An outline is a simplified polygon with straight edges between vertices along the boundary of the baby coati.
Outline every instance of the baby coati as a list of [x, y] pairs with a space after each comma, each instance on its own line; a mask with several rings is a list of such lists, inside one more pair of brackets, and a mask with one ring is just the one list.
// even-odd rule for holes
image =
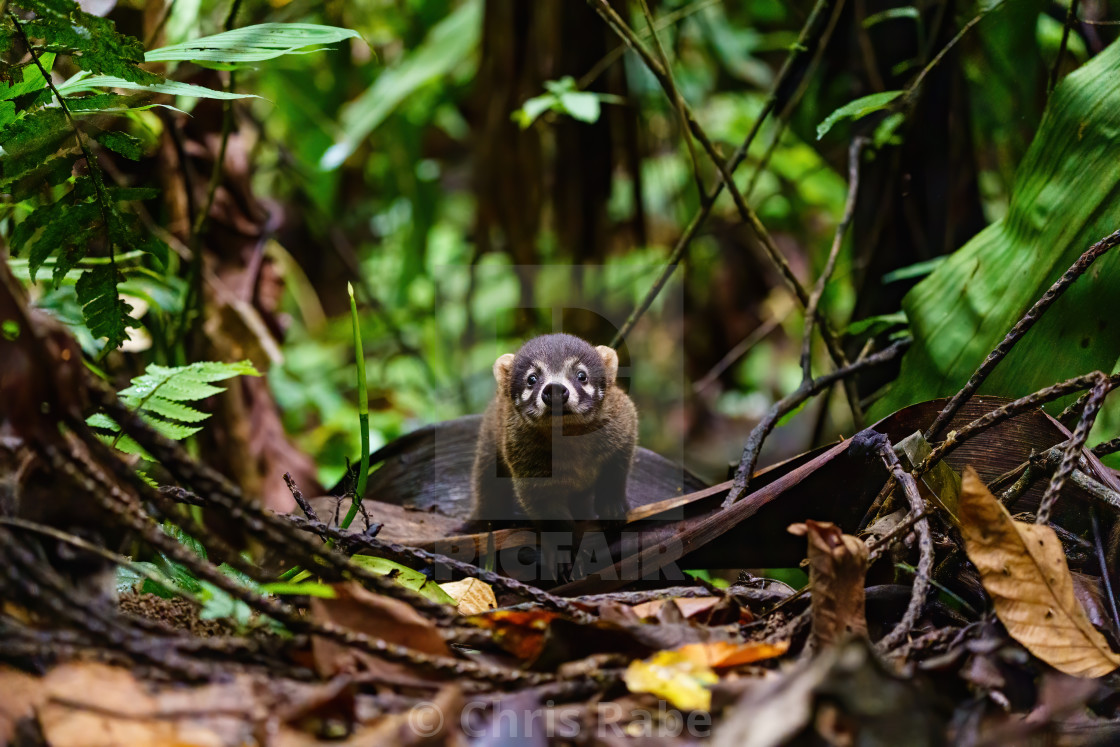
[[580, 338], [565, 334], [548, 334], [528, 340], [516, 354], [504, 354], [492, 365], [498, 392], [484, 415], [472, 474], [474, 509], [471, 525], [489, 527], [510, 524], [521, 512], [535, 524], [552, 520], [569, 526], [594, 519], [604, 522], [624, 520], [627, 511], [626, 484], [637, 441], [638, 425], [636, 406], [616, 384], [618, 357], [612, 347], [594, 347]]

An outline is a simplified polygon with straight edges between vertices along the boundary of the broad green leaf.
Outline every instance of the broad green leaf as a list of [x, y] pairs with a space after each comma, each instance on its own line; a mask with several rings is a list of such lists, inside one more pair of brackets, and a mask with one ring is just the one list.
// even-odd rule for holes
[[892, 102], [903, 94], [903, 90], [891, 90], [868, 95], [852, 101], [837, 109], [817, 126], [817, 140], [821, 139], [836, 123], [844, 119], [857, 120], [870, 114], [887, 108]]
[[560, 95], [558, 99], [563, 110], [573, 118], [583, 122], [592, 123], [598, 120], [600, 113], [600, 100], [594, 93], [580, 92], [568, 92]]
[[338, 595], [330, 585], [314, 582], [295, 583], [287, 582], [274, 582], [262, 584], [261, 589], [267, 593], [277, 595], [303, 595], [324, 598], [334, 598]]
[[845, 331], [845, 335], [854, 336], [869, 333], [873, 335], [900, 324], [906, 324], [908, 320], [904, 312], [873, 316], [851, 323]]
[[931, 273], [943, 262], [948, 258], [944, 255], [935, 258], [900, 268], [886, 274], [881, 278], [884, 285], [902, 280], [925, 276]]
[[467, 0], [450, 15], [433, 27], [418, 47], [410, 52], [396, 65], [383, 71], [371, 87], [356, 100], [344, 108], [342, 115], [343, 137], [328, 149], [320, 160], [320, 167], [325, 170], [335, 169], [409, 96], [423, 86], [446, 75], [459, 66], [478, 46], [480, 40], [483, 8], [481, 0]]
[[[1120, 228], [1120, 162], [1115, 154], [1120, 120], [1120, 43], [1114, 43], [1080, 69], [1069, 75], [1053, 92], [1039, 128], [1017, 172], [1008, 214], [982, 231], [909, 292], [903, 302], [914, 339], [891, 390], [868, 414], [877, 418], [912, 403], [955, 393], [1021, 316], [1093, 242]], [[1120, 251], [1113, 250], [1076, 281], [993, 372], [980, 392], [1020, 397], [1052, 383], [1096, 369], [1115, 371], [1120, 343]]]
[[986, 171], [985, 207], [990, 221], [1005, 214], [1015, 174], [1039, 125], [1045, 100], [1046, 81], [1049, 66], [1040, 51], [1035, 31], [1035, 22], [1050, 5], [1043, 0], [1018, 0], [1012, 3], [1004, 3], [997, 11], [998, 19], [981, 22], [971, 32], [970, 50], [961, 68], [967, 83], [968, 101], [977, 165]]
[[180, 61], [238, 63], [268, 60], [288, 54], [300, 54], [321, 51], [322, 45], [360, 36], [356, 31], [337, 27], [300, 23], [264, 23], [245, 27], [194, 40], [149, 51], [145, 55], [145, 61]]
[[90, 76], [85, 73], [79, 73], [58, 87], [59, 92], [64, 98], [79, 93], [109, 88], [141, 91], [179, 96], [214, 99], [226, 99], [259, 98], [255, 95], [222, 91], [196, 85], [173, 81], [167, 81], [149, 84], [140, 84], [117, 77], [105, 76]]
[[547, 111], [552, 108], [556, 101], [556, 97], [550, 93], [545, 95], [534, 97], [525, 101], [521, 108], [512, 114], [513, 121], [516, 121], [521, 129], [527, 129], [538, 118]]
[[390, 575], [397, 583], [418, 593], [432, 601], [440, 603], [454, 605], [455, 601], [433, 581], [422, 573], [408, 567], [383, 558], [364, 555], [354, 555], [351, 559], [354, 563], [373, 573], [384, 575]]

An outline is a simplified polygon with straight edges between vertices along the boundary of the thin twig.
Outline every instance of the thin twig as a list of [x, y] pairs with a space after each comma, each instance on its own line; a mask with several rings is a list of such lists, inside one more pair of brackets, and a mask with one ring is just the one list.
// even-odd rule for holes
[[[929, 590], [934, 553], [928, 518], [922, 518], [916, 522], [914, 530], [918, 537], [919, 555], [919, 562], [915, 575], [910, 600], [905, 614], [897, 626], [886, 636], [878, 642], [877, 647], [880, 651], [888, 651], [903, 642], [919, 619]], [[888, 441], [884, 438], [879, 449], [879, 455], [885, 465], [901, 486], [909, 504], [911, 514], [919, 516], [925, 513], [925, 502], [921, 497], [916, 480], [913, 475], [905, 470], [902, 466]]]
[[1072, 393], [1090, 388], [1096, 385], [1102, 375], [1099, 371], [1069, 379], [1008, 403], [972, 421], [958, 430], [950, 432], [943, 441], [933, 448], [927, 458], [914, 468], [913, 473], [919, 476], [927, 472], [950, 451], [986, 429], [1017, 415]]
[[972, 396], [988, 376], [1018, 342], [1075, 280], [1079, 277], [1103, 254], [1120, 243], [1120, 231], [1116, 231], [1097, 242], [1082, 254], [1074, 263], [1023, 316], [981, 364], [965, 385], [945, 406], [925, 433], [925, 438], [931, 442], [935, 438], [961, 406]]
[[571, 601], [548, 593], [538, 588], [460, 560], [443, 555], [378, 539], [363, 533], [348, 532], [313, 520], [307, 520], [294, 515], [287, 515], [287, 519], [296, 526], [319, 535], [333, 538], [348, 545], [350, 549], [357, 547], [368, 549], [383, 557], [400, 562], [435, 566], [442, 565], [471, 577], [477, 578], [497, 588], [535, 602], [545, 608], [562, 614], [581, 624], [593, 621], [592, 616]]
[[[649, 290], [615, 335], [610, 345], [615, 348], [624, 340], [667, 283], [725, 187], [725, 175], [733, 173], [743, 161], [762, 124], [776, 106], [778, 92], [794, 72], [794, 63], [809, 49], [825, 45], [828, 39], [826, 29], [814, 45], [811, 36], [825, 10], [829, 4], [829, 0], [817, 0], [771, 87], [761, 111], [739, 147], [719, 171], [719, 180], [701, 202], [700, 206], [679, 238], [665, 265]], [[600, 6], [589, 0], [598, 10]]]
[[1120, 450], [1120, 437], [1118, 437], [1093, 447], [1092, 452], [1099, 457], [1114, 453]]
[[722, 505], [723, 509], [729, 507], [745, 495], [764, 440], [776, 425], [779, 419], [796, 408], [803, 402], [833, 384], [866, 368], [892, 360], [902, 353], [910, 344], [910, 339], [895, 341], [891, 346], [860, 361], [823, 375], [816, 379], [802, 382], [798, 389], [772, 406], [759, 424], [754, 427], [749, 435], [735, 475], [731, 489]]
[[978, 23], [989, 14], [1002, 6], [1006, 0], [1000, 0], [975, 16], [961, 28], [958, 32], [919, 73], [911, 84], [906, 89], [908, 95], [917, 89], [932, 69], [936, 67], [948, 52]]
[[314, 522], [320, 522], [314, 509], [304, 496], [299, 488], [290, 474], [285, 472], [283, 478], [296, 503], [304, 513], [308, 519]]
[[1120, 631], [1120, 614], [1112, 586], [1111, 579], [1104, 548], [1096, 507], [1090, 506], [1090, 517], [1095, 549], [1100, 571], [1103, 589], [1108, 600], [1116, 630]]
[[[622, 43], [615, 47], [604, 55], [595, 65], [577, 81], [577, 89], [585, 90], [628, 49], [628, 44]], [[657, 20], [655, 28], [658, 32], [687, 17], [714, 5], [720, 4], [723, 0], [700, 0], [687, 6], [666, 14]], [[644, 39], [650, 32], [641, 29], [637, 34]]]
[[1043, 524], [1049, 523], [1052, 508], [1060, 494], [1066, 480], [1077, 465], [1090, 431], [1102, 404], [1111, 387], [1108, 377], [1100, 373], [1098, 381], [1094, 386], [1089, 397], [1084, 406], [1081, 417], [1067, 445], [1061, 461], [1050, 482], [1040, 504], [1037, 514], [1036, 523]]
[[689, 133], [688, 118], [686, 114], [684, 100], [676, 84], [672, 71], [671, 64], [656, 29], [655, 21], [648, 4], [647, 0], [638, 0], [648, 26], [654, 47], [665, 71], [666, 92], [679, 118], [683, 136], [689, 156], [698, 196], [702, 198], [706, 192], [695, 148]]
[[[1083, 394], [1073, 403], [1063, 410], [1056, 418], [1060, 422], [1068, 427], [1069, 422], [1075, 417], [1079, 415], [1086, 402], [1091, 395], [1091, 391]], [[1110, 387], [1114, 388], [1120, 384], [1120, 373], [1109, 376]]]
[[754, 329], [748, 336], [738, 343], [716, 363], [708, 373], [693, 385], [693, 393], [698, 394], [712, 384], [732, 365], [781, 324], [788, 317], [788, 312], [780, 316], [773, 316]]
[[1072, 26], [1077, 19], [1079, 0], [1071, 0], [1063, 26], [1063, 30], [1059, 47], [1052, 66], [1048, 80], [1047, 91], [1047, 98], [1052, 93], [1057, 84], [1059, 74], [1062, 61], [1066, 51]]
[[814, 287], [806, 307], [801, 356], [801, 365], [803, 380], [812, 380], [811, 361], [812, 332], [817, 319], [818, 308], [825, 289], [834, 269], [844, 236], [852, 220], [859, 188], [860, 162], [862, 151], [868, 140], [862, 137], [856, 137], [849, 146], [849, 188], [842, 216], [835, 230], [832, 243], [825, 266]]
[[[883, 555], [892, 544], [900, 538], [908, 534], [916, 523], [930, 516], [934, 512], [928, 507], [917, 513], [908, 513], [906, 517], [888, 532], [872, 542], [868, 542], [869, 556], [869, 565]], [[893, 471], [890, 478], [892, 482], [896, 480]]]
[[[203, 262], [202, 255], [202, 236], [208, 225], [210, 211], [215, 200], [217, 189], [220, 184], [229, 140], [233, 125], [233, 99], [226, 99], [223, 103], [223, 115], [221, 135], [217, 156], [212, 166], [205, 199], [192, 225], [189, 243], [192, 252], [189, 273], [187, 293], [180, 316], [178, 333], [180, 341], [186, 336], [196, 304], [201, 303]], [[231, 0], [229, 11], [223, 25], [224, 31], [232, 31], [242, 0]], [[235, 71], [229, 70], [224, 91], [231, 94], [235, 86]]]

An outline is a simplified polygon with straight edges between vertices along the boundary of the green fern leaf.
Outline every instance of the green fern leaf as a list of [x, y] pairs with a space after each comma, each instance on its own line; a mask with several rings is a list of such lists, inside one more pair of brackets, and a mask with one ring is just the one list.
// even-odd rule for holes
[[201, 427], [183, 425], [156, 418], [145, 417], [144, 420], [162, 435], [172, 440], [183, 440], [202, 430]]
[[59, 255], [54, 269], [56, 280], [70, 270], [84, 257], [86, 246], [101, 219], [97, 204], [85, 202], [74, 205], [62, 201], [39, 207], [13, 231], [13, 247], [30, 246], [28, 258], [32, 281], [35, 282], [37, 272], [53, 252]]
[[23, 170], [11, 179], [6, 180], [0, 179], [0, 190], [10, 191], [13, 202], [21, 202], [42, 193], [43, 189], [60, 185], [72, 176], [74, 160], [69, 154], [58, 156], [52, 155]]
[[78, 280], [75, 287], [77, 298], [82, 307], [83, 318], [93, 337], [107, 339], [107, 349], [113, 349], [120, 346], [127, 338], [127, 328], [139, 328], [139, 323], [128, 314], [132, 308], [117, 295], [117, 284], [122, 281], [120, 274], [110, 265], [95, 268], [84, 273]]
[[201, 422], [207, 419], [210, 415], [194, 408], [158, 395], [152, 395], [145, 404], [145, 409], [167, 419], [181, 421], [187, 423], [194, 423]]
[[[226, 363], [206, 361], [180, 367], [166, 367], [151, 363], [143, 374], [133, 378], [129, 386], [118, 393], [118, 397], [161, 434], [173, 440], [185, 439], [201, 430], [196, 424], [204, 421], [211, 416], [181, 402], [201, 400], [225, 390], [212, 384], [240, 375], [260, 376], [249, 361]], [[92, 427], [115, 435], [105, 437], [121, 451], [151, 460], [150, 456], [132, 439], [120, 433], [119, 425], [105, 414], [94, 414], [85, 421]]]
[[130, 81], [144, 84], [160, 82], [161, 77], [139, 68], [144, 59], [143, 45], [138, 39], [118, 33], [112, 21], [86, 13], [72, 0], [20, 0], [20, 6], [35, 13], [37, 18], [22, 23], [28, 36], [43, 40], [46, 51], [70, 53], [74, 62], [83, 69], [91, 72], [120, 77]]

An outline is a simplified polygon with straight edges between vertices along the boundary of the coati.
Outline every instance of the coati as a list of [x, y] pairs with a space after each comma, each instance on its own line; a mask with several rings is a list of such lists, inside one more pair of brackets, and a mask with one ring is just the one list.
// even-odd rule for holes
[[618, 356], [611, 347], [595, 346], [569, 334], [549, 334], [527, 340], [517, 353], [501, 355], [492, 366], [498, 389], [483, 418], [472, 475], [474, 508], [470, 524], [476, 528], [509, 525], [521, 512], [536, 525], [549, 520], [568, 526], [591, 519], [609, 522], [624, 520], [627, 511], [626, 484], [637, 441], [638, 415], [632, 400], [617, 385]]

